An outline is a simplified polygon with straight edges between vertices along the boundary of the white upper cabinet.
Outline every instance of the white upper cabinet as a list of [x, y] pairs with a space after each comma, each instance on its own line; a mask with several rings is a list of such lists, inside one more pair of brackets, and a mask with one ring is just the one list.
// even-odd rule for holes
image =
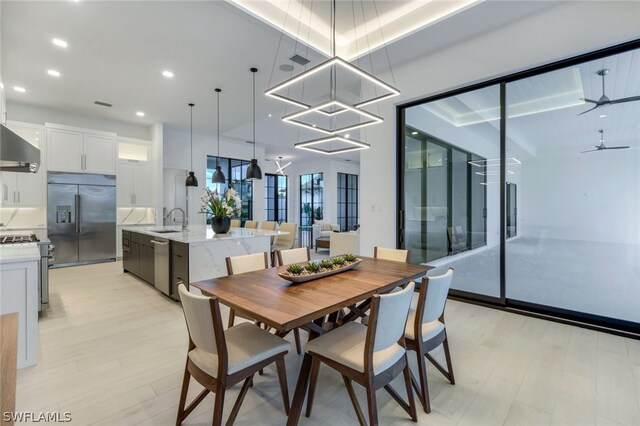
[[136, 206], [143, 207], [151, 207], [150, 192], [151, 185], [150, 178], [150, 165], [147, 163], [140, 163], [138, 164], [133, 164], [133, 186], [134, 202]]
[[84, 134], [84, 171], [88, 173], [115, 174], [116, 146], [115, 137], [108, 137], [88, 134]]
[[152, 173], [151, 172], [152, 164], [149, 160], [150, 142], [124, 138], [121, 138], [118, 144], [117, 183], [118, 203], [118, 207], [152, 207], [151, 192], [152, 183], [151, 180]]
[[37, 173], [27, 173], [5, 172], [0, 172], [0, 197], [3, 206], [39, 207], [44, 205], [43, 188], [45, 184], [46, 167], [45, 154], [42, 149], [43, 144], [41, 142], [44, 138], [44, 128], [40, 126], [16, 122], [8, 122], [7, 126], [14, 132], [33, 145], [41, 150], [41, 160], [40, 167]]
[[48, 128], [47, 133], [48, 170], [54, 171], [84, 173], [115, 174], [116, 162], [116, 140], [115, 135], [105, 134], [97, 134], [79, 131], [53, 128]]
[[47, 147], [48, 169], [52, 171], [71, 172], [83, 172], [83, 157], [84, 137], [83, 133], [53, 129], [47, 129]]

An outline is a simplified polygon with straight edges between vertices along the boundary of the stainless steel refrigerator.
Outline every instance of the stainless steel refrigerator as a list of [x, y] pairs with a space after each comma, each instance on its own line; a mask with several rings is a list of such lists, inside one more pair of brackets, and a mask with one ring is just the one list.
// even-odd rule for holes
[[48, 207], [47, 212], [48, 236], [56, 250], [54, 266], [59, 266], [115, 260], [116, 256], [116, 176], [106, 175], [48, 172]]

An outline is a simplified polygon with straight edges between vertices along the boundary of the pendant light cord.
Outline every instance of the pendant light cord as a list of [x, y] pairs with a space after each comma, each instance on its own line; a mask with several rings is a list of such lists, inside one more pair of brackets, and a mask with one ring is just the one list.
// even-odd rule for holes
[[221, 89], [217, 88], [215, 90], [217, 93], [217, 139], [218, 145], [217, 160], [216, 164], [217, 168], [219, 166], [220, 148], [220, 95]]
[[256, 67], [251, 69], [251, 70], [253, 74], [253, 157], [255, 160], [256, 154], [255, 156], [256, 148], [256, 139], [255, 135], [256, 123], [256, 102], [255, 75], [257, 71]]
[[190, 122], [190, 133], [191, 131], [190, 138], [190, 157], [191, 171], [193, 171], [193, 109], [194, 105], [195, 104], [191, 103], [189, 104], [190, 108], [190, 113], [191, 117]]

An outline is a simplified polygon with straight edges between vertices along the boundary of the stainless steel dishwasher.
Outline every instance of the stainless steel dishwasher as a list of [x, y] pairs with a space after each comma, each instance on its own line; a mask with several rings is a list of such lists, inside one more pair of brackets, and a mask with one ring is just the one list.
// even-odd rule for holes
[[167, 239], [155, 238], [151, 242], [154, 246], [154, 283], [156, 288], [168, 296], [171, 294], [170, 283], [170, 273], [169, 242]]

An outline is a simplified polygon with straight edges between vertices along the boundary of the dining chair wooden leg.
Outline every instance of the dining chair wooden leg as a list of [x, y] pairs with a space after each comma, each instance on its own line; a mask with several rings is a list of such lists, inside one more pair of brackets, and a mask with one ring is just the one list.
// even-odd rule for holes
[[245, 380], [236, 400], [229, 416], [226, 423], [227, 425], [231, 425], [234, 423], [244, 399], [252, 381], [253, 375], [252, 375]]
[[189, 416], [190, 413], [196, 408], [199, 403], [203, 401], [206, 396], [211, 392], [210, 390], [205, 388], [185, 409], [183, 419]]
[[285, 414], [289, 416], [290, 408], [287, 379], [286, 374], [286, 369], [285, 364], [284, 357], [277, 359], [276, 364], [277, 370], [280, 386], [285, 413]]
[[359, 404], [352, 385], [351, 379], [343, 375], [343, 380], [348, 393], [352, 404], [356, 413], [360, 426], [367, 426], [366, 420]]
[[235, 315], [235, 311], [232, 309], [230, 309], [229, 316], [228, 324], [228, 328], [230, 328], [234, 325]]
[[416, 406], [411, 384], [411, 378], [409, 366], [407, 359], [407, 364], [403, 371], [405, 383], [410, 412], [409, 413], [413, 421], [413, 422], [417, 422], [417, 413]]
[[448, 378], [451, 384], [455, 386], [455, 380], [454, 375], [451, 358], [450, 351], [448, 343], [448, 337], [445, 337], [445, 339], [443, 342], [443, 347], [447, 366], [448, 374]]
[[375, 392], [375, 388], [373, 387], [373, 383], [367, 383], [366, 389], [368, 409], [369, 419], [369, 426], [378, 426], [377, 403]]
[[176, 422], [176, 426], [180, 426], [184, 418], [184, 411], [188, 390], [190, 379], [190, 375], [188, 371], [186, 364], [185, 368], [182, 384], [177, 416]]
[[296, 347], [297, 354], [300, 355], [302, 352], [301, 346], [300, 333], [298, 328], [297, 328], [293, 330], [294, 334], [294, 338]]
[[224, 405], [225, 390], [224, 385], [220, 383], [217, 388], [215, 392], [215, 398], [213, 414], [213, 418], [212, 425], [215, 426], [221, 426], [222, 422], [223, 409]]
[[320, 360], [316, 358], [312, 358], [310, 377], [310, 381], [307, 399], [306, 417], [310, 417], [312, 409], [312, 406], [315, 394], [319, 372], [320, 366]]
[[425, 357], [420, 353], [423, 352], [419, 349], [416, 353], [420, 385], [419, 397], [424, 410], [426, 413], [430, 413], [430, 405], [428, 389], [426, 367], [426, 362]]

